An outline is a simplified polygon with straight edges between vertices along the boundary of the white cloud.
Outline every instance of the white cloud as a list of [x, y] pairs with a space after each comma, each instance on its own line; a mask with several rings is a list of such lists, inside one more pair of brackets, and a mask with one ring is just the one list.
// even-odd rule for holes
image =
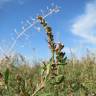
[[96, 44], [96, 0], [93, 2], [91, 2], [86, 4], [84, 13], [77, 17], [76, 18], [72, 25], [72, 27], [71, 32], [75, 35], [79, 36], [91, 43]]

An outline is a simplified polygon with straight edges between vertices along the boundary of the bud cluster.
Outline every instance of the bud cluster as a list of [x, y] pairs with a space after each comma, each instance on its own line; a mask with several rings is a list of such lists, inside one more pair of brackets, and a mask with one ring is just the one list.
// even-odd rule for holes
[[54, 41], [52, 31], [51, 27], [48, 26], [46, 22], [43, 18], [42, 16], [38, 16], [37, 19], [41, 21], [40, 22], [44, 28], [48, 37], [48, 45], [50, 49], [52, 49], [53, 52], [54, 50], [55, 45]]

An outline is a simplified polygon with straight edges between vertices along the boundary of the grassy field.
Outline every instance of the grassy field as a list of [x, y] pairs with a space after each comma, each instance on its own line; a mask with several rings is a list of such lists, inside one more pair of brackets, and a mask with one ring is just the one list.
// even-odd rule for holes
[[[63, 82], [58, 85], [58, 89], [53, 88], [53, 85], [49, 82], [47, 82], [46, 87], [44, 87], [41, 91], [37, 92], [36, 96], [54, 96], [55, 89], [56, 90], [58, 90], [58, 96], [96, 96], [95, 92], [96, 92], [96, 58], [91, 56], [92, 55], [87, 55], [87, 56], [81, 59], [82, 60], [78, 60], [75, 58], [73, 58], [67, 61], [67, 65], [65, 65], [63, 69], [59, 71], [64, 75], [64, 79]], [[14, 61], [16, 60], [15, 58], [12, 63], [12, 60], [10, 60], [14, 58], [9, 58], [9, 60], [6, 60], [6, 58], [4, 58], [1, 63], [0, 66], [0, 71], [2, 75], [2, 77], [0, 74], [0, 96], [32, 96], [32, 95], [37, 88], [38, 88], [41, 81], [41, 64], [37, 64], [32, 67], [28, 66], [28, 64], [23, 62], [23, 64], [18, 65], [14, 64], [18, 61]], [[5, 82], [6, 78], [5, 80], [6, 75], [5, 77], [6, 73], [7, 75], [9, 74], [8, 79], [9, 80]], [[6, 62], [10, 64], [6, 66]], [[9, 69], [9, 72], [8, 71]], [[92, 95], [93, 94], [95, 95]]]

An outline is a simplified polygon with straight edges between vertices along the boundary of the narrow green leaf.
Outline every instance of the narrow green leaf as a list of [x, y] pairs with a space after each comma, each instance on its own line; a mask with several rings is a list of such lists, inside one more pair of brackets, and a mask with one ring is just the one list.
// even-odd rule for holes
[[5, 80], [5, 84], [8, 84], [9, 76], [9, 69], [7, 68], [4, 74], [5, 78], [3, 79]]

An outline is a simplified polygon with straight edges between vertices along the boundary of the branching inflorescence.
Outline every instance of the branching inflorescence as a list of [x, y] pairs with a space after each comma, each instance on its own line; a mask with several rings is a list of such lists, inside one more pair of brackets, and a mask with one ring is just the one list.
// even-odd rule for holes
[[[31, 28], [35, 28], [36, 30], [40, 30], [40, 28], [37, 28], [36, 25], [38, 22], [38, 20], [33, 18], [33, 20], [31, 17], [31, 20], [26, 20], [25, 24], [26, 23], [25, 25], [27, 26], [22, 26], [22, 30], [19, 32], [18, 33], [16, 29], [14, 30], [16, 34], [16, 38], [14, 38], [13, 42], [7, 51], [7, 53], [0, 45], [0, 50], [3, 54], [4, 56], [8, 56], [8, 54], [11, 54], [14, 50], [15, 45], [16, 45], [18, 40], [23, 36], [25, 35], [26, 37], [26, 32]], [[57, 13], [61, 10], [60, 9], [57, 5], [55, 6], [52, 5], [52, 8], [48, 8], [47, 6], [47, 11], [46, 12], [42, 10], [41, 11], [42, 16], [43, 14], [43, 18], [46, 18], [51, 15], [55, 13]]]
[[[11, 53], [13, 50], [18, 40], [24, 35], [26, 35], [26, 33], [29, 29], [33, 27], [34, 28], [37, 30], [41, 30], [39, 29], [35, 26], [38, 22], [38, 20], [34, 19], [33, 18], [30, 22], [30, 20], [26, 20], [26, 25], [28, 26], [24, 27], [23, 25], [22, 30], [23, 31], [19, 32], [15, 32], [18, 33], [17, 37], [16, 38], [12, 44], [9, 50], [8, 49], [8, 53]], [[45, 18], [54, 13], [56, 13], [60, 11], [59, 7], [57, 6], [55, 6], [49, 9], [47, 9], [47, 12], [45, 14], [41, 13], [41, 14], [45, 15], [43, 17]], [[16, 29], [14, 30], [16, 31]]]

